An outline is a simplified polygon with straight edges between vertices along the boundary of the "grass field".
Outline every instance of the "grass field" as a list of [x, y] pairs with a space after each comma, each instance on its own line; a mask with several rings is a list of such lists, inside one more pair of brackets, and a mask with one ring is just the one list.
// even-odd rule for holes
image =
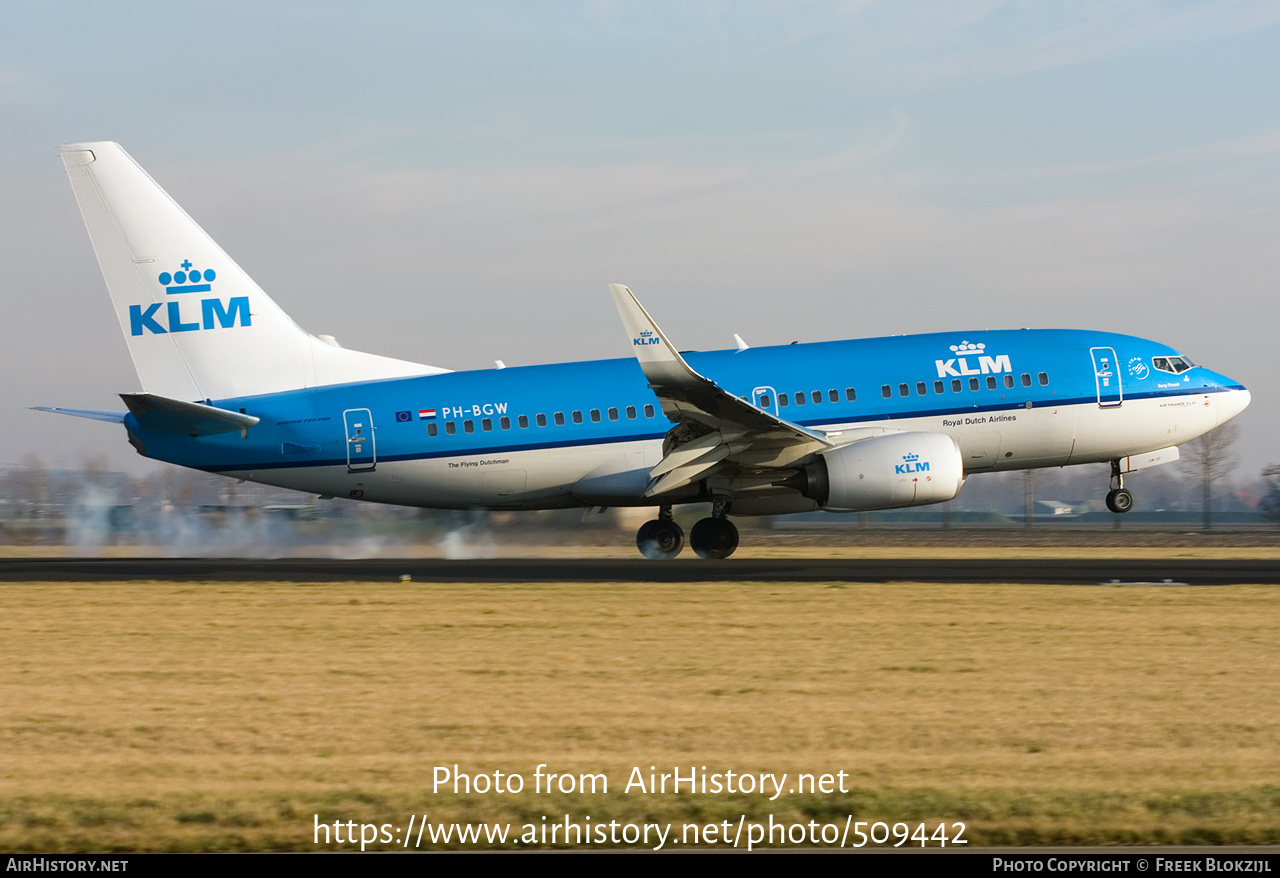
[[[663, 585], [610, 583], [562, 585], [0, 583], [0, 850], [313, 850], [314, 819], [404, 825], [411, 813], [439, 821], [540, 822], [540, 818], [687, 822], [774, 818], [780, 821], [964, 821], [970, 843], [1280, 843], [1279, 593], [1260, 585], [1216, 588], [765, 584]], [[744, 772], [847, 773], [849, 793], [761, 795], [625, 793], [634, 766]], [[469, 773], [517, 772], [527, 783], [521, 794], [432, 793], [433, 768], [454, 765]], [[533, 793], [533, 770], [542, 762], [555, 772], [607, 774], [607, 794]]]

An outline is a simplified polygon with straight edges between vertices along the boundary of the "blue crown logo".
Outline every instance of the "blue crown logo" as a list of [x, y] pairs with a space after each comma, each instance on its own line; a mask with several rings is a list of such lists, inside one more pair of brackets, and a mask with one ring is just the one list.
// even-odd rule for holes
[[649, 330], [645, 330], [641, 332], [640, 337], [649, 337], [653, 335], [653, 332]]
[[919, 454], [910, 453], [903, 456], [903, 460], [906, 462], [916, 462], [919, 458]]
[[158, 277], [159, 282], [166, 288], [166, 293], [170, 295], [197, 292], [207, 292], [211, 290], [211, 282], [215, 279], [216, 275], [213, 269], [200, 270], [192, 268], [192, 264], [189, 259], [181, 263], [181, 270], [172, 273], [163, 271]]

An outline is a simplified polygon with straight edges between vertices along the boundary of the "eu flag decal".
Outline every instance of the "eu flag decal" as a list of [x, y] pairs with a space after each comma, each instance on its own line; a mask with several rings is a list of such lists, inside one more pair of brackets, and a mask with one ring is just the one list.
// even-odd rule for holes
[[412, 421], [412, 413], [409, 411], [400, 411], [396, 413], [396, 422], [408, 422]]

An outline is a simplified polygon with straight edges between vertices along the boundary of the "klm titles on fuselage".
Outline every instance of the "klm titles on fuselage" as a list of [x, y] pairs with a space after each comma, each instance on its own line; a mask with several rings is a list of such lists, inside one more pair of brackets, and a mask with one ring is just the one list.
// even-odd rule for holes
[[[963, 340], [959, 345], [950, 345], [950, 350], [959, 356], [944, 360], [935, 360], [938, 378], [967, 376], [1013, 372], [1009, 355], [990, 356], [985, 354], [985, 343], [971, 344]], [[968, 356], [977, 356], [978, 368], [970, 367]]]
[[[145, 306], [129, 305], [130, 331], [132, 336], [140, 336], [146, 333], [163, 334], [252, 325], [248, 296], [238, 296], [223, 300], [215, 297], [200, 299], [198, 311], [188, 300], [170, 300]], [[157, 279], [165, 287], [166, 295], [179, 295], [212, 291], [212, 282], [217, 278], [214, 269], [193, 269], [190, 260], [184, 260], [179, 271], [161, 273]], [[166, 306], [163, 312], [164, 322], [160, 320], [162, 304]]]

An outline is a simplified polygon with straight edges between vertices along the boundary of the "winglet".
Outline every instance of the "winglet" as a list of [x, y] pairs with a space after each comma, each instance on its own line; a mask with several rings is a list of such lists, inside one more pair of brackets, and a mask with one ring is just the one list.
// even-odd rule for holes
[[802, 443], [812, 443], [829, 448], [832, 444], [828, 437], [800, 425], [785, 421], [730, 393], [690, 367], [628, 288], [624, 285], [612, 284], [610, 290], [625, 327], [632, 341], [633, 351], [649, 384], [662, 404], [664, 412], [671, 421], [695, 420], [722, 432], [727, 425], [731, 430], [743, 429], [760, 433], [778, 432]]
[[678, 383], [700, 377], [684, 360], [626, 285], [610, 284], [610, 291], [633, 346], [633, 351], [645, 375], [652, 384]]

